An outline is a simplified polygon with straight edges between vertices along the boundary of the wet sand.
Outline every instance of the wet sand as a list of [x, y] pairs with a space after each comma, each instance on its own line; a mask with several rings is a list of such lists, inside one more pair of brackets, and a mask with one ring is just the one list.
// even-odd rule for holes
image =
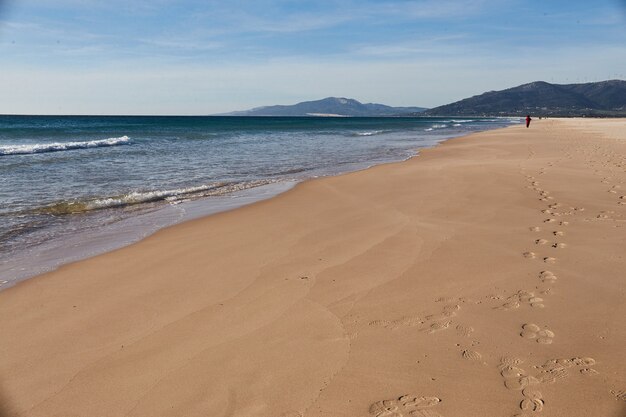
[[517, 126], [451, 140], [408, 161], [375, 167], [361, 172], [309, 181], [276, 198], [165, 229], [134, 245], [64, 267], [0, 292], [0, 400], [7, 416], [266, 416], [270, 417], [325, 416], [393, 416], [450, 417], [542, 415], [553, 417], [622, 416], [626, 414], [626, 301], [626, 119], [617, 120], [534, 120], [529, 129]]

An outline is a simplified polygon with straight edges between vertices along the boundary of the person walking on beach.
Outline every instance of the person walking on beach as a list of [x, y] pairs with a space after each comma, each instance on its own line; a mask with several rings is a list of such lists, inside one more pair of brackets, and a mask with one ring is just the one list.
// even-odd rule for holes
[[525, 121], [526, 119], [526, 128], [528, 128], [532, 119], [531, 119], [530, 115], [527, 115]]

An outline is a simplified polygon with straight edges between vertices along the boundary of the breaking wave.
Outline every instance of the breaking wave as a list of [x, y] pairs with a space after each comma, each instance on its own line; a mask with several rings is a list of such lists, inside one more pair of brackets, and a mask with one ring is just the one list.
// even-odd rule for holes
[[386, 131], [380, 130], [376, 130], [374, 131], [358, 132], [353, 135], [358, 136], [372, 136], [381, 134], [385, 132]]
[[446, 124], [434, 124], [430, 127], [423, 130], [426, 131], [432, 131], [436, 129], [442, 129], [448, 127], [448, 125]]
[[43, 153], [92, 148], [105, 147], [130, 144], [130, 140], [128, 136], [123, 136], [121, 137], [78, 142], [59, 142], [34, 144], [12, 145], [4, 145], [0, 146], [0, 155], [21, 155]]
[[37, 214], [59, 215], [85, 213], [92, 211], [113, 208], [121, 208], [148, 203], [163, 201], [172, 204], [177, 204], [187, 200], [204, 197], [224, 195], [277, 182], [273, 179], [242, 182], [219, 182], [197, 186], [169, 190], [135, 191], [117, 196], [86, 199], [66, 200], [33, 210]]

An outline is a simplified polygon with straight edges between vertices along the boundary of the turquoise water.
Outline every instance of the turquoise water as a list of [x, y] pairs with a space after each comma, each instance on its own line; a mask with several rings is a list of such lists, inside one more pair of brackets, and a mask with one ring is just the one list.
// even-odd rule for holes
[[509, 119], [390, 118], [137, 117], [55, 116], [0, 116], [0, 284], [14, 281], [49, 269], [62, 263], [104, 251], [136, 240], [160, 228], [191, 217], [229, 208], [272, 195], [303, 179], [351, 171], [382, 163], [406, 159], [422, 148], [431, 146], [447, 138], [519, 122]]

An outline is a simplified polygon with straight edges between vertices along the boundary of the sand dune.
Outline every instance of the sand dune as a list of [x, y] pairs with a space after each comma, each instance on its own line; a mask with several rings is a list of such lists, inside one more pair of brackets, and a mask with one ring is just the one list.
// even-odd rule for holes
[[513, 127], [451, 140], [410, 160], [341, 176], [309, 181], [274, 199], [163, 230], [135, 245], [67, 266], [0, 292], [0, 378], [2, 402], [6, 416], [265, 416], [269, 417], [412, 416], [430, 417], [527, 416], [626, 416], [626, 278], [626, 120], [538, 120], [529, 128]]

